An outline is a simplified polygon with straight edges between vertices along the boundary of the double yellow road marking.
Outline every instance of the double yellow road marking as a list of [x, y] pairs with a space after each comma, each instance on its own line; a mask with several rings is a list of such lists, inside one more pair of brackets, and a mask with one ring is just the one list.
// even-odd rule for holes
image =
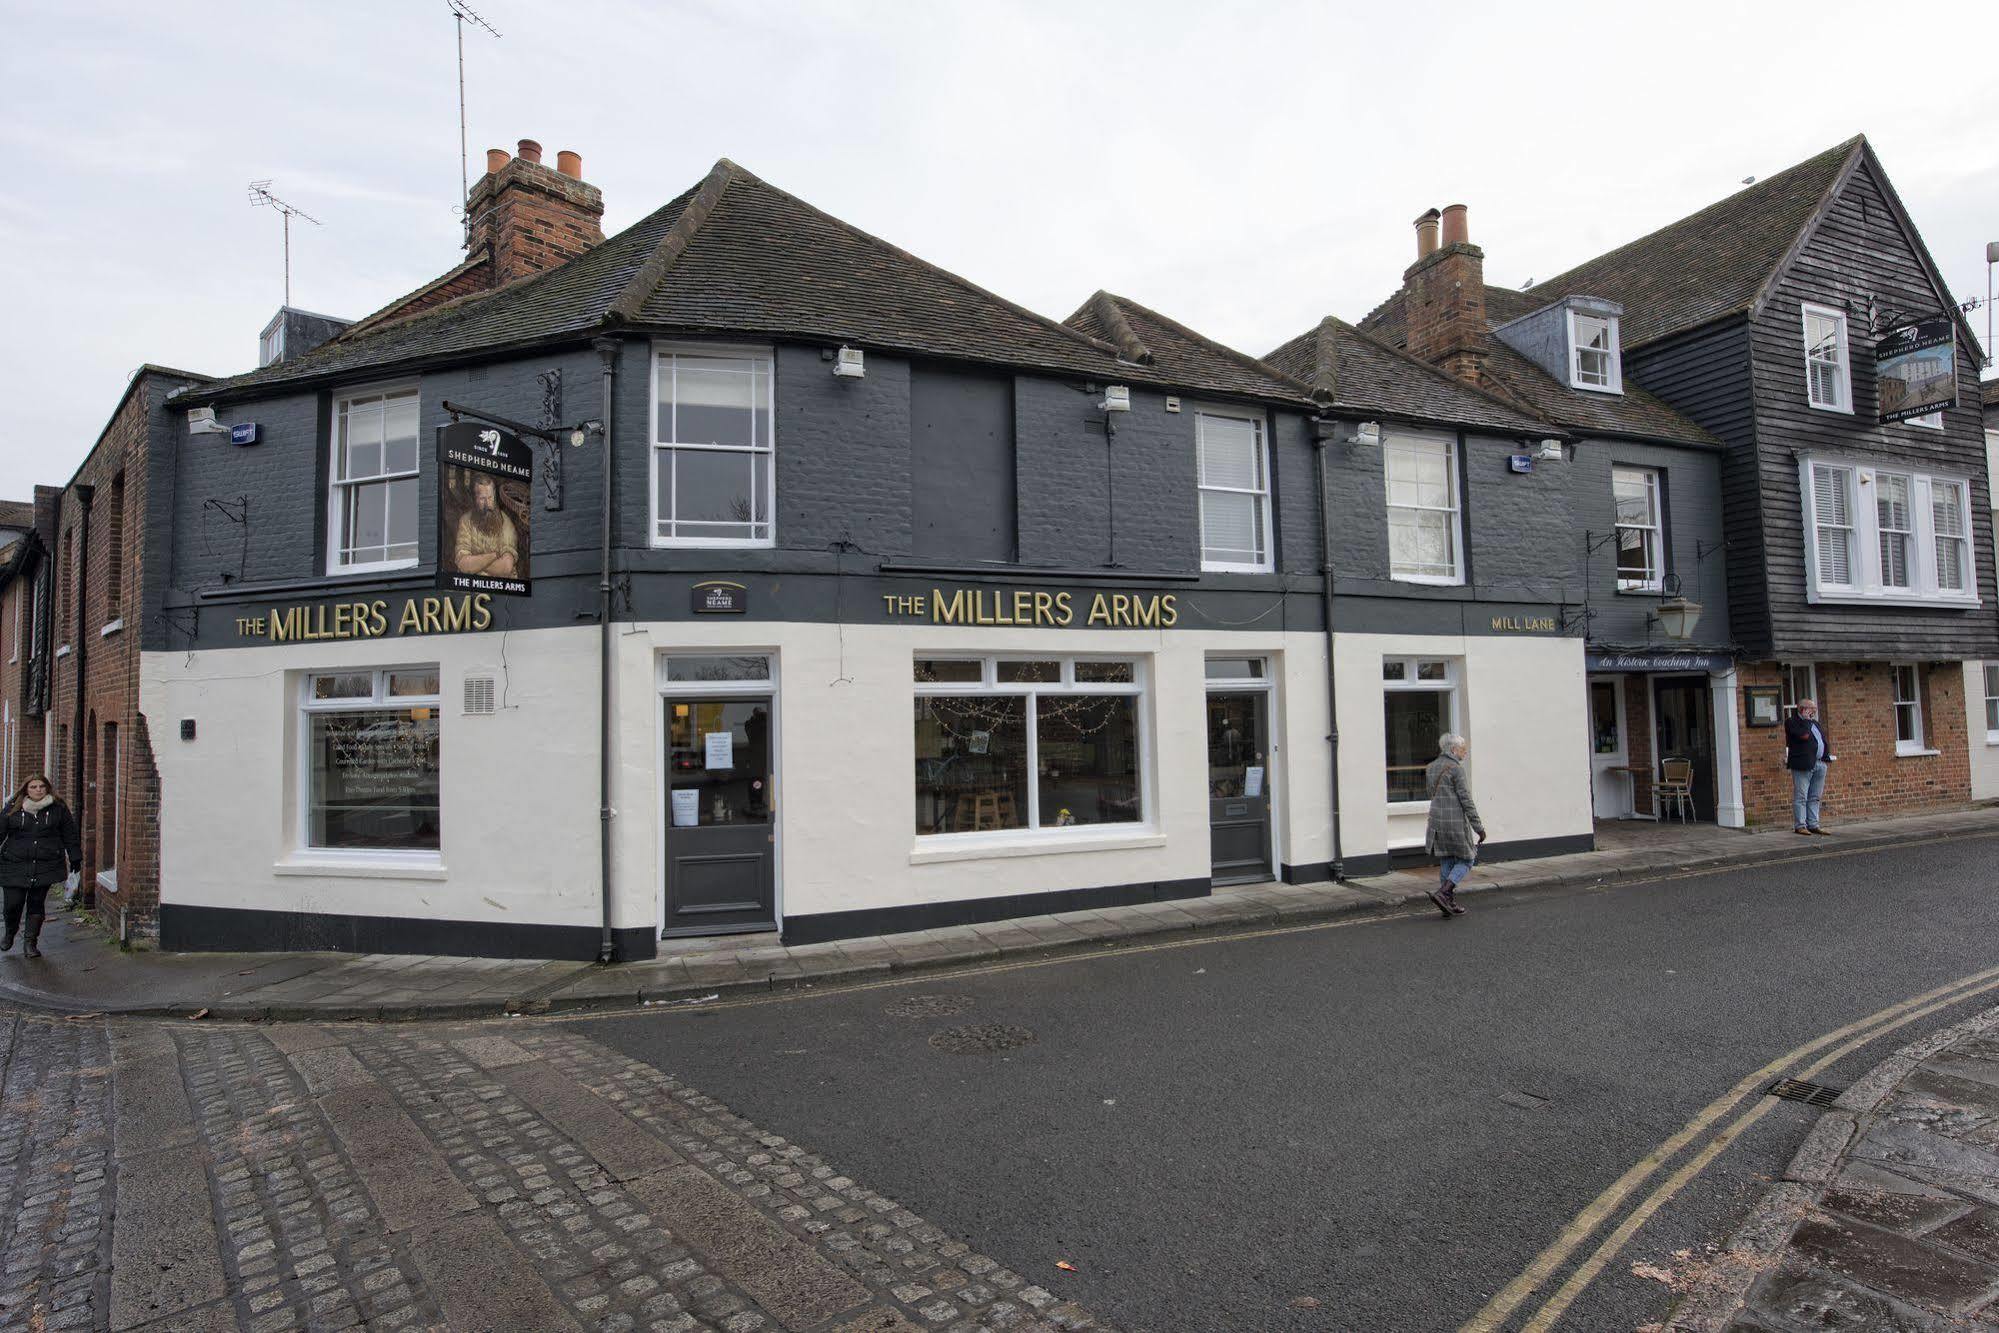
[[1808, 1079], [1860, 1047], [1935, 1012], [1999, 988], [1999, 966], [1960, 979], [1888, 1007], [1799, 1046], [1744, 1077], [1633, 1166], [1584, 1208], [1530, 1265], [1462, 1326], [1461, 1333], [1496, 1333], [1656, 1173], [1752, 1095], [1757, 1102], [1706, 1140], [1698, 1151], [1640, 1201], [1521, 1327], [1521, 1333], [1542, 1333], [1551, 1328], [1645, 1222], [1775, 1104], [1760, 1094], [1774, 1078]]

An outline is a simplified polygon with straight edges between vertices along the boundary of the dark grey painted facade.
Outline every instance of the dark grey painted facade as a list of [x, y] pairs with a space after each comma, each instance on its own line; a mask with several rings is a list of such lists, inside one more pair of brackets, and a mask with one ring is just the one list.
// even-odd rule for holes
[[[1587, 439], [1577, 446], [1574, 457], [1577, 537], [1596, 550], [1586, 553], [1588, 638], [1593, 647], [1684, 652], [1727, 651], [1732, 643], [1728, 595], [1728, 552], [1725, 548], [1720, 456], [1716, 451], [1609, 439]], [[1692, 641], [1668, 641], [1651, 618], [1662, 598], [1661, 593], [1618, 590], [1612, 473], [1619, 466], [1653, 470], [1660, 479], [1664, 572], [1678, 578], [1681, 595], [1703, 605], [1701, 617]]]

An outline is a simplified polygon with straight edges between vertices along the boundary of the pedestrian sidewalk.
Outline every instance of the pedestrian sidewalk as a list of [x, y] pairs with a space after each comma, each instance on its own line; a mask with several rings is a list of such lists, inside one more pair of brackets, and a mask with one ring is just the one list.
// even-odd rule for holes
[[1999, 1329], [1999, 1009], [1993, 1009], [1900, 1049], [1844, 1092], [1818, 1122], [1782, 1176], [1667, 1320], [1664, 1333], [1789, 1333], [1793, 1330], [1864, 1330]]
[[[1212, 896], [789, 947], [772, 934], [663, 942], [659, 959], [603, 967], [587, 963], [401, 955], [169, 953], [121, 950], [86, 916], [54, 914], [42, 939], [44, 959], [28, 960], [18, 950], [0, 957], [0, 1000], [59, 1012], [181, 1016], [204, 1010], [210, 1018], [256, 1020], [465, 1018], [699, 1001], [727, 994], [840, 984], [1009, 956], [1095, 949], [1184, 932], [1233, 930], [1429, 907], [1423, 893], [1435, 883], [1433, 868], [1416, 868], [1337, 884], [1261, 884], [1217, 890]], [[1606, 826], [1597, 851], [1479, 867], [1460, 893], [1614, 882], [1999, 831], [1999, 809], [1986, 808], [1844, 825], [1833, 839], [1806, 839], [1784, 831], [1748, 833], [1709, 826]]]

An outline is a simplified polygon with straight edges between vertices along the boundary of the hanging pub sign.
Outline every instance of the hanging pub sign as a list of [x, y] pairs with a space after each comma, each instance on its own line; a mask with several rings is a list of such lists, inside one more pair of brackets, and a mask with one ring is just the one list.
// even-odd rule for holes
[[1891, 330], [1877, 342], [1875, 358], [1879, 403], [1879, 419], [1883, 424], [1903, 421], [1957, 405], [1957, 369], [1955, 363], [1955, 329], [1952, 321], [1944, 317], [1902, 325]]
[[530, 593], [530, 524], [533, 472], [533, 449], [512, 432], [484, 423], [456, 422], [438, 428], [439, 489], [438, 587], [453, 591], [522, 595]]

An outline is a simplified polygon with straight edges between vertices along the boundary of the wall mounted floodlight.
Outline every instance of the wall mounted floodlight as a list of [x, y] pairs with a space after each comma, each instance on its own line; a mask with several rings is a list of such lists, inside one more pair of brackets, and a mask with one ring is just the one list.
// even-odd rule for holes
[[187, 416], [189, 433], [194, 435], [209, 434], [228, 434], [230, 428], [217, 420], [215, 410], [209, 407], [189, 409]]
[[1106, 385], [1104, 392], [1104, 398], [1098, 405], [1099, 409], [1107, 413], [1116, 412], [1127, 412], [1131, 411], [1130, 390], [1126, 385]]
[[1350, 444], [1369, 447], [1379, 446], [1382, 442], [1382, 429], [1379, 422], [1371, 421], [1364, 421], [1356, 424], [1353, 435], [1348, 439]]
[[864, 351], [858, 348], [843, 346], [837, 350], [832, 373], [837, 377], [859, 379], [865, 377]]
[[1557, 439], [1550, 438], [1540, 440], [1536, 457], [1542, 460], [1551, 461], [1561, 461], [1564, 457], [1563, 444]]

